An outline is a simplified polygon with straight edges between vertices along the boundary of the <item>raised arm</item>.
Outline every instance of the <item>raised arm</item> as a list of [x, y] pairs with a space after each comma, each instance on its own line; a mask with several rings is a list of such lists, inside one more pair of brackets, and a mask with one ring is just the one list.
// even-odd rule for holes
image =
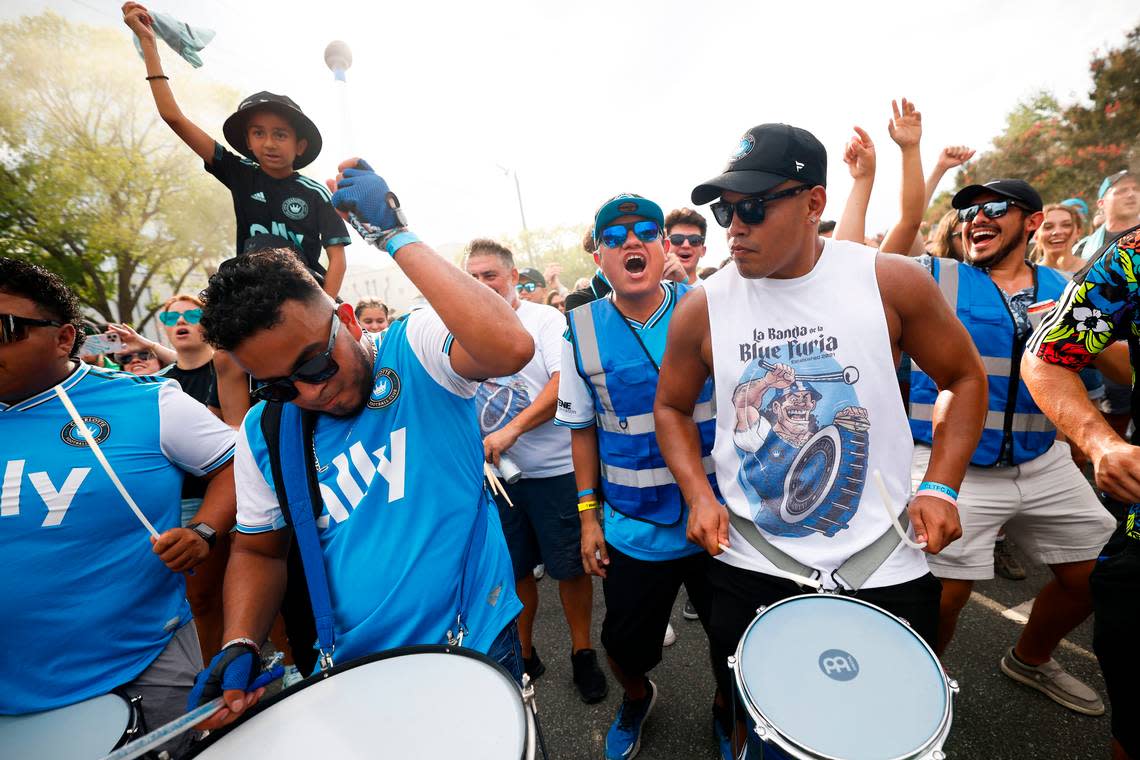
[[[945, 301], [934, 280], [920, 264], [901, 256], [880, 255], [877, 262], [876, 272], [895, 351], [907, 352], [936, 383], [940, 391], [933, 412], [933, 442], [930, 460], [924, 479], [940, 483], [955, 489], [959, 487], [981, 434], [986, 413], [988, 386], [982, 360], [969, 334]], [[950, 503], [934, 497], [925, 496], [913, 499], [909, 508], [916, 535], [928, 541], [927, 552], [936, 553], [962, 534], [956, 510]]]
[[888, 126], [890, 136], [900, 148], [902, 156], [902, 176], [900, 200], [900, 218], [885, 237], [880, 248], [883, 252], [909, 254], [920, 227], [926, 206], [920, 151], [920, 142], [922, 130], [921, 113], [916, 110], [915, 105], [903, 97], [901, 107], [892, 100], [893, 117]]
[[450, 355], [453, 369], [461, 376], [474, 380], [512, 375], [528, 363], [534, 352], [533, 340], [504, 299], [446, 260], [408, 231], [402, 209], [385, 181], [362, 160], [354, 158], [341, 163], [337, 180], [328, 183], [334, 191], [332, 203], [369, 243], [387, 251], [438, 314], [455, 339]]
[[846, 164], [853, 179], [853, 187], [846, 200], [843, 212], [834, 234], [835, 239], [863, 243], [865, 239], [865, 221], [874, 180], [876, 165], [875, 147], [870, 137], [862, 128], [854, 126], [855, 135], [845, 147], [843, 159]]
[[696, 401], [712, 369], [711, 339], [705, 289], [697, 288], [684, 297], [677, 307], [671, 322], [655, 400], [654, 411], [657, 439], [664, 458], [690, 508], [687, 532], [689, 540], [716, 556], [729, 541], [727, 508], [717, 500], [701, 464], [701, 442], [698, 428], [692, 417]]
[[143, 54], [148, 81], [159, 115], [184, 142], [209, 166], [214, 160], [215, 140], [183, 114], [176, 101], [163, 70], [150, 15], [146, 8], [139, 3], [128, 2], [122, 6], [123, 21], [138, 37]]

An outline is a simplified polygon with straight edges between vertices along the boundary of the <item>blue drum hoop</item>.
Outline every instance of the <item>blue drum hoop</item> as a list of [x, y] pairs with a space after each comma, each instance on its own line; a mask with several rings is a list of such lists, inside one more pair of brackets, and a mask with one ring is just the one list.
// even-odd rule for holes
[[728, 663], [743, 704], [756, 725], [754, 730], [763, 741], [772, 743], [797, 760], [846, 760], [841, 757], [826, 754], [785, 736], [776, 724], [757, 706], [757, 702], [745, 681], [740, 664], [742, 660], [744, 645], [752, 631], [767, 613], [782, 605], [793, 603], [798, 600], [827, 598], [862, 605], [884, 615], [907, 631], [939, 666], [945, 705], [938, 728], [929, 739], [910, 753], [881, 760], [944, 760], [946, 756], [941, 749], [950, 733], [953, 716], [953, 699], [958, 693], [959, 687], [956, 681], [947, 677], [938, 657], [924, 639], [913, 631], [909, 625], [898, 617], [878, 606], [856, 598], [822, 591], [815, 594], [802, 594], [786, 598], [760, 608], [757, 615], [744, 631], [734, 655], [730, 657]]
[[[318, 673], [266, 699], [261, 700], [233, 723], [220, 729], [210, 731], [205, 739], [194, 744], [189, 752], [182, 757], [187, 759], [197, 757], [233, 731], [276, 704], [297, 694], [301, 691], [319, 685], [335, 675], [375, 662], [412, 655], [431, 654], [443, 654], [470, 658], [492, 668], [517, 688], [514, 678], [501, 664], [481, 653], [470, 649], [443, 645], [419, 645], [388, 650], [336, 665], [324, 673]], [[519, 688], [519, 698], [525, 719], [525, 738], [523, 752], [518, 760], [535, 760], [537, 731], [532, 699], [534, 693], [528, 694]]]

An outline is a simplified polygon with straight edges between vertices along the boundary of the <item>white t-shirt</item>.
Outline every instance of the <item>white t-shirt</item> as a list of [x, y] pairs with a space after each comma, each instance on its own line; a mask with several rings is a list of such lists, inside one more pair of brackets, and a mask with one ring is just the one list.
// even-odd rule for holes
[[[827, 240], [821, 257], [809, 274], [793, 279], [744, 279], [733, 264], [705, 280], [709, 317], [718, 411], [714, 457], [719, 487], [729, 510], [754, 523], [770, 544], [819, 573], [826, 586], [833, 586], [831, 571], [892, 529], [889, 515], [902, 513], [910, 491], [911, 434], [896, 379], [891, 344], [875, 272], [876, 251], [851, 242]], [[911, 581], [927, 572], [927, 561], [920, 551], [901, 544], [863, 585], [869, 589]], [[732, 526], [729, 538], [735, 553], [716, 557], [729, 564], [764, 573], [773, 566]], [[886, 506], [871, 478], [879, 470], [892, 497]]]
[[[534, 402], [555, 373], [559, 373], [562, 365], [562, 346], [566, 323], [565, 316], [555, 308], [522, 300], [515, 314], [534, 339], [535, 349], [533, 358], [521, 371], [509, 377], [487, 379], [481, 384], [475, 397], [480, 428], [484, 436], [503, 427]], [[555, 425], [552, 419], [522, 435], [506, 454], [521, 469], [523, 478], [544, 478], [567, 474], [573, 471], [569, 431]]]

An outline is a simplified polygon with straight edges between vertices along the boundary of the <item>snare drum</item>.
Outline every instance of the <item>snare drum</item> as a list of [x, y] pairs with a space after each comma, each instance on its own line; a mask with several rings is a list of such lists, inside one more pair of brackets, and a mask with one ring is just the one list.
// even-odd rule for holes
[[746, 630], [729, 664], [743, 703], [753, 719], [757, 736], [798, 760], [939, 760], [952, 722], [952, 700], [959, 687], [946, 676], [934, 652], [905, 622], [876, 606], [854, 598], [831, 594], [793, 596], [762, 609]]
[[140, 728], [138, 712], [133, 704], [114, 692], [57, 709], [17, 716], [0, 716], [0, 756], [7, 758], [35, 758], [39, 760], [93, 760], [103, 757], [135, 737]]
[[335, 666], [326, 678], [316, 675], [255, 706], [232, 726], [211, 733], [189, 756], [208, 759], [263, 757], [286, 760], [326, 757], [348, 760], [383, 757], [404, 759], [461, 757], [467, 760], [534, 760], [536, 735], [532, 691], [526, 698], [515, 681], [502, 666], [478, 652], [460, 648], [422, 646], [392, 650]]

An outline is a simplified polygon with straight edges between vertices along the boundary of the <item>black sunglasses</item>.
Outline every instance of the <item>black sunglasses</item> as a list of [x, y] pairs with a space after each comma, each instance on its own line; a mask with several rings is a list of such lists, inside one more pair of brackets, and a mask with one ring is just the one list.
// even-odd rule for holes
[[1029, 210], [1012, 200], [999, 200], [968, 206], [957, 211], [958, 219], [962, 222], [971, 222], [981, 210], [988, 219], [997, 219], [1005, 215], [1011, 207], [1020, 208], [1024, 210]]
[[324, 352], [307, 360], [288, 376], [284, 377], [257, 381], [258, 385], [252, 389], [251, 394], [255, 399], [273, 402], [290, 402], [299, 395], [294, 383], [299, 382], [315, 384], [323, 383], [333, 377], [339, 370], [339, 366], [331, 356], [341, 321], [334, 310], [328, 343]]
[[145, 362], [155, 358], [155, 354], [149, 350], [142, 350], [135, 352], [124, 352], [113, 356], [114, 361], [121, 366], [125, 366], [136, 360]]
[[62, 327], [64, 323], [53, 320], [47, 320], [24, 317], [8, 314], [0, 314], [0, 344], [6, 344], [18, 342], [27, 338], [29, 327], [43, 327], [47, 326]]
[[668, 239], [673, 246], [681, 247], [687, 241], [692, 248], [704, 244], [704, 237], [699, 234], [693, 234], [685, 235], [677, 233], [669, 235]]
[[810, 189], [811, 185], [803, 184], [765, 196], [753, 196], [744, 198], [734, 203], [721, 201], [711, 204], [711, 209], [718, 224], [723, 228], [727, 228], [731, 225], [734, 214], [739, 215], [741, 222], [747, 225], [754, 225], [762, 223], [765, 218], [765, 204], [772, 201], [793, 196]]

